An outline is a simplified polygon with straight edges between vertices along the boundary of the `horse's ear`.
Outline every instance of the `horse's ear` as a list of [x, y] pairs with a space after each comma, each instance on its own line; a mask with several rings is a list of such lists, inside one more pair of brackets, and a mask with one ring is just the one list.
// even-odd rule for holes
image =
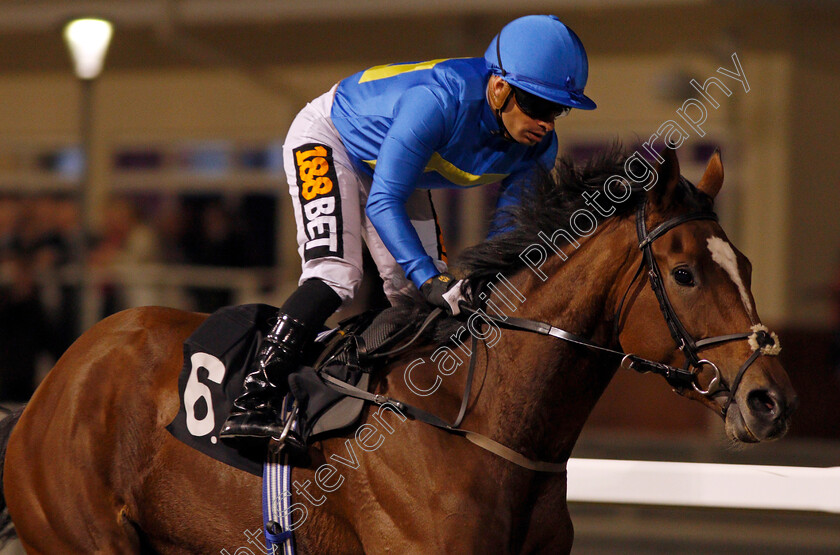
[[656, 200], [660, 200], [669, 196], [679, 182], [680, 178], [680, 168], [675, 149], [670, 148], [666, 148], [660, 153], [664, 161], [654, 166], [658, 177], [657, 182], [652, 191], [652, 195]]
[[707, 167], [697, 186], [698, 189], [714, 199], [720, 190], [723, 184], [724, 172], [720, 154], [720, 150], [716, 148], [708, 163]]

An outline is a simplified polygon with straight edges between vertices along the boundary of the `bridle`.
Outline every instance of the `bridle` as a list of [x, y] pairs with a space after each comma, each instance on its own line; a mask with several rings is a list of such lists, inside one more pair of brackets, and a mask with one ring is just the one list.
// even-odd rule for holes
[[[674, 375], [680, 378], [667, 380], [680, 392], [689, 385], [697, 393], [710, 399], [723, 394], [727, 397], [721, 409], [721, 416], [725, 417], [743, 377], [747, 370], [760, 355], [776, 355], [779, 350], [775, 336], [762, 326], [754, 326], [750, 332], [730, 334], [695, 340], [685, 328], [673, 307], [666, 292], [661, 271], [653, 254], [652, 245], [654, 241], [672, 229], [689, 221], [702, 220], [718, 221], [718, 217], [714, 212], [707, 210], [697, 211], [670, 219], [647, 232], [645, 218], [646, 201], [642, 200], [636, 212], [636, 225], [639, 247], [643, 254], [639, 269], [628, 287], [628, 291], [643, 268], [647, 266], [650, 285], [658, 301], [661, 312], [678, 349], [684, 354], [686, 361], [684, 370], [690, 372], [690, 381], [686, 385], [681, 378], [689, 379], [684, 372]], [[719, 369], [715, 364], [707, 359], [700, 358], [699, 353], [706, 349], [737, 340], [748, 340], [753, 348], [753, 352], [742, 365], [729, 387], [724, 383]], [[704, 387], [699, 384], [698, 377], [704, 366], [709, 366], [714, 373], [708, 385]], [[626, 357], [622, 361], [623, 367], [645, 371], [642, 363], [640, 369], [633, 366], [638, 363], [629, 358], [629, 364], [625, 366]], [[616, 312], [615, 326], [619, 325], [622, 308], [627, 291]]]
[[[721, 395], [727, 395], [719, 413], [725, 417], [746, 371], [760, 355], [776, 355], [780, 350], [777, 337], [761, 324], [753, 326], [750, 331], [695, 340], [682, 323], [667, 295], [661, 272], [652, 250], [653, 242], [672, 229], [690, 221], [703, 220], [718, 221], [717, 215], [708, 209], [673, 217], [648, 232], [645, 220], [646, 199], [642, 199], [636, 211], [636, 224], [639, 248], [642, 252], [640, 264], [621, 300], [615, 314], [614, 336], [617, 341], [623, 307], [629, 291], [647, 266], [649, 282], [658, 300], [661, 312], [678, 349], [685, 355], [685, 366], [680, 368], [600, 345], [580, 336], [540, 321], [511, 317], [500, 317], [482, 311], [480, 315], [501, 328], [535, 333], [560, 339], [620, 358], [621, 367], [639, 372], [660, 374], [682, 395], [691, 390], [711, 400]], [[472, 334], [471, 356], [459, 414], [451, 424], [436, 415], [385, 395], [370, 393], [325, 374], [321, 375], [325, 384], [340, 392], [378, 405], [391, 404], [410, 417], [453, 434], [460, 435], [482, 448], [530, 470], [545, 472], [565, 472], [566, 464], [532, 460], [484, 435], [460, 428], [467, 411], [476, 363], [478, 338]], [[747, 340], [753, 351], [740, 368], [731, 384], [726, 385], [717, 366], [709, 360], [700, 358], [700, 351], [738, 340]], [[361, 353], [369, 360], [387, 359], [404, 352], [420, 338], [435, 319], [444, 313], [437, 307], [425, 320], [408, 341], [391, 350]], [[704, 387], [699, 383], [699, 376], [704, 366], [709, 366], [714, 374], [708, 385]], [[479, 310], [462, 303], [462, 313], [476, 314]]]
[[[639, 248], [642, 252], [642, 257], [638, 268], [619, 304], [614, 317], [614, 337], [618, 340], [621, 317], [626, 297], [646, 266], [650, 285], [658, 301], [660, 310], [678, 349], [684, 354], [686, 361], [685, 366], [680, 368], [596, 344], [585, 338], [542, 322], [510, 317], [504, 319], [489, 315], [490, 319], [500, 327], [532, 332], [547, 335], [603, 352], [621, 357], [620, 367], [643, 373], [653, 373], [661, 375], [682, 395], [691, 390], [704, 397], [713, 399], [722, 395], [727, 396], [719, 412], [724, 419], [745, 373], [760, 355], [776, 355], [780, 350], [777, 336], [761, 324], [753, 326], [751, 331], [717, 336], [695, 340], [686, 329], [673, 307], [666, 292], [661, 271], [656, 261], [652, 248], [654, 241], [673, 229], [687, 222], [699, 220], [719, 221], [717, 215], [711, 210], [701, 210], [674, 217], [648, 231], [646, 227], [646, 199], [642, 199], [636, 211], [636, 225]], [[725, 384], [718, 367], [712, 361], [699, 357], [701, 351], [737, 340], [748, 340], [753, 352], [742, 365], [731, 384]], [[705, 387], [700, 384], [699, 377], [705, 366], [710, 367], [714, 374]], [[466, 312], [475, 312], [474, 308], [466, 308]]]

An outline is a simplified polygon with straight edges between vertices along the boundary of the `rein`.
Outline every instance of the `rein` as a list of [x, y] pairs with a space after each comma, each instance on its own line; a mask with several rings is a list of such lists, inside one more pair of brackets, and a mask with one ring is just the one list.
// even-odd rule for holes
[[[728, 395], [721, 409], [721, 416], [725, 417], [745, 373], [760, 355], [777, 355], [780, 349], [775, 335], [762, 325], [753, 326], [751, 332], [736, 333], [695, 340], [686, 330], [668, 298], [661, 272], [652, 251], [653, 242], [672, 229], [690, 221], [703, 220], [719, 221], [717, 215], [711, 211], [700, 211], [674, 217], [648, 232], [645, 221], [646, 202], [642, 201], [636, 212], [636, 224], [639, 247], [643, 254], [641, 262], [616, 311], [614, 335], [618, 337], [620, 319], [626, 296], [647, 265], [649, 282], [657, 298], [661, 312], [678, 349], [685, 355], [686, 365], [680, 368], [600, 345], [580, 336], [541, 321], [512, 317], [500, 318], [484, 312], [484, 316], [501, 328], [528, 332], [552, 337], [620, 358], [619, 367], [643, 373], [654, 373], [662, 376], [681, 395], [689, 387], [702, 396], [712, 399], [720, 395]], [[456, 420], [451, 425], [434, 414], [383, 395], [370, 393], [325, 374], [321, 376], [329, 386], [349, 396], [361, 399], [380, 406], [390, 404], [415, 419], [453, 434], [462, 436], [478, 446], [529, 470], [557, 473], [566, 471], [566, 464], [532, 460], [488, 437], [459, 427], [465, 416], [470, 396], [476, 361], [477, 336], [473, 335], [470, 361], [461, 406]], [[724, 383], [720, 370], [713, 362], [699, 357], [700, 351], [737, 340], [748, 340], [753, 352], [742, 365], [729, 387]], [[386, 352], [364, 353], [369, 358], [385, 358], [404, 352], [417, 341], [433, 321], [443, 314], [443, 309], [435, 308], [408, 342]], [[710, 366], [715, 373], [706, 388], [699, 385], [698, 376], [704, 366]], [[462, 302], [461, 308], [464, 313], [474, 314], [478, 311]]]

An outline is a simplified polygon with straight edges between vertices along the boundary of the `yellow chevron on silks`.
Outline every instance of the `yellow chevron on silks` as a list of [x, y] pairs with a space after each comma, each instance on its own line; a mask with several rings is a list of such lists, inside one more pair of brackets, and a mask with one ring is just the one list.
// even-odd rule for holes
[[[472, 174], [460, 169], [450, 162], [441, 157], [439, 153], [434, 152], [424, 170], [424, 172], [436, 172], [456, 185], [464, 187], [470, 187], [498, 182], [507, 177], [510, 174], [502, 174], [490, 173], [479, 175]], [[374, 170], [377, 160], [363, 160]]]
[[404, 73], [422, 70], [430, 69], [439, 63], [447, 61], [452, 58], [445, 58], [416, 63], [402, 64], [390, 64], [373, 67], [363, 72], [358, 82], [361, 83], [388, 78]]

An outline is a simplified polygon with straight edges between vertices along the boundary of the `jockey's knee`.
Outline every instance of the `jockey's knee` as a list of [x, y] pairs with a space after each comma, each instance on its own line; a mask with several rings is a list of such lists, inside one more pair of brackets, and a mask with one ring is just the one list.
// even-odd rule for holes
[[299, 281], [299, 288], [304, 287], [307, 282], [316, 280], [329, 287], [340, 300], [340, 307], [345, 307], [351, 303], [357, 293], [363, 277], [363, 270], [360, 262], [358, 265], [348, 260], [332, 259], [324, 259], [323, 263], [317, 264], [313, 261], [305, 264], [304, 269]]

